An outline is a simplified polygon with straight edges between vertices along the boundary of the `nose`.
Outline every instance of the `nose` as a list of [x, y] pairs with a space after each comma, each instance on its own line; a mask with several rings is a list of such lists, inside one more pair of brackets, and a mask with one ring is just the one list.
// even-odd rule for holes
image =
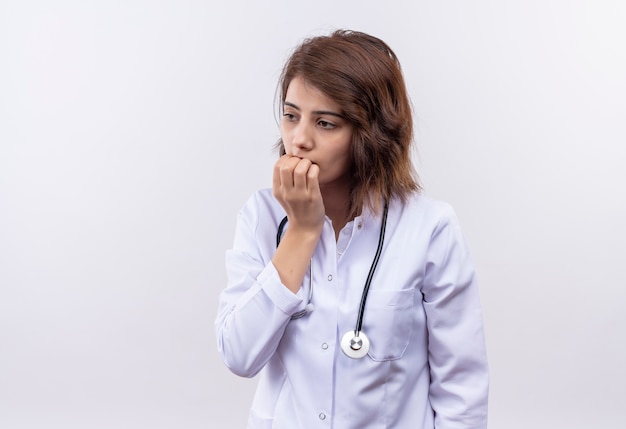
[[293, 129], [292, 140], [292, 150], [293, 154], [297, 156], [298, 152], [308, 151], [312, 149], [313, 145], [313, 135], [311, 127], [304, 121], [300, 121]]

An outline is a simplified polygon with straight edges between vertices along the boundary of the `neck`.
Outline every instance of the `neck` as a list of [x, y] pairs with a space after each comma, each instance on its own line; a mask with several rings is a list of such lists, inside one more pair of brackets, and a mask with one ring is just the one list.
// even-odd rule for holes
[[350, 196], [350, 189], [349, 185], [343, 184], [329, 184], [320, 187], [324, 204], [326, 215], [331, 219], [335, 233], [335, 238], [337, 239], [340, 232], [349, 220]]

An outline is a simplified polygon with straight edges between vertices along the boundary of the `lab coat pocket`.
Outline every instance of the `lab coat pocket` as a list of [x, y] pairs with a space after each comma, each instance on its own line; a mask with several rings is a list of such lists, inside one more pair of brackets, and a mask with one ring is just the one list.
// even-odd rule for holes
[[414, 302], [414, 288], [405, 290], [370, 290], [368, 295], [366, 308], [363, 320], [363, 332], [369, 337], [371, 345], [368, 354], [373, 361], [387, 361], [401, 358], [407, 347], [414, 328], [413, 324], [412, 310]]

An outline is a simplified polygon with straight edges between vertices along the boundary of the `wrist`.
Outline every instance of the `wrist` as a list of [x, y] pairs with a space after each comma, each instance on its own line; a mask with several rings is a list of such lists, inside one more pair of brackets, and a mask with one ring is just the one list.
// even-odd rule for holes
[[285, 231], [285, 235], [289, 234], [289, 235], [302, 240], [313, 240], [317, 241], [322, 234], [322, 230], [324, 229], [324, 222], [323, 218], [320, 222], [314, 223], [305, 223], [289, 220]]
[[316, 244], [320, 237], [323, 229], [323, 222], [319, 225], [309, 225], [305, 226], [301, 225], [290, 225], [288, 226], [283, 239], [292, 240], [295, 242], [303, 244], [312, 243]]

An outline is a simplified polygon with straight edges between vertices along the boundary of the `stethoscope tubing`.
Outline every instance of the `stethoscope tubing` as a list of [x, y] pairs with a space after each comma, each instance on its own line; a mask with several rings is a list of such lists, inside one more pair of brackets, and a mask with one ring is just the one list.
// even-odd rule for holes
[[279, 225], [277, 230], [276, 241], [276, 247], [278, 247], [280, 243], [284, 228], [288, 220], [288, 218], [286, 215], [281, 221]]
[[[376, 253], [370, 268], [361, 297], [355, 330], [355, 337], [358, 337], [362, 328], [364, 314], [366, 302], [372, 280], [381, 255], [384, 242], [384, 238], [386, 229], [388, 210], [388, 203], [385, 202], [383, 214]], [[276, 237], [276, 247], [278, 247], [286, 224], [289, 218], [286, 215], [279, 224]], [[313, 276], [312, 259], [309, 268], [310, 273], [309, 292], [307, 306], [311, 305], [313, 294]], [[306, 309], [293, 314], [291, 318], [296, 319], [303, 316], [307, 313]]]
[[362, 294], [355, 331], [355, 336], [358, 337], [362, 327], [364, 312], [370, 286], [377, 266], [381, 255], [384, 242], [388, 211], [388, 204], [385, 203], [382, 220], [377, 249], [374, 259], [370, 268]]
[[[292, 320], [301, 318], [309, 312], [311, 311], [312, 300], [313, 294], [313, 264], [311, 259], [309, 266], [309, 290], [307, 302], [305, 309], [299, 311], [290, 316]], [[281, 221], [279, 225], [277, 230], [276, 243], [276, 247], [279, 246], [284, 228], [288, 220], [286, 215]]]

